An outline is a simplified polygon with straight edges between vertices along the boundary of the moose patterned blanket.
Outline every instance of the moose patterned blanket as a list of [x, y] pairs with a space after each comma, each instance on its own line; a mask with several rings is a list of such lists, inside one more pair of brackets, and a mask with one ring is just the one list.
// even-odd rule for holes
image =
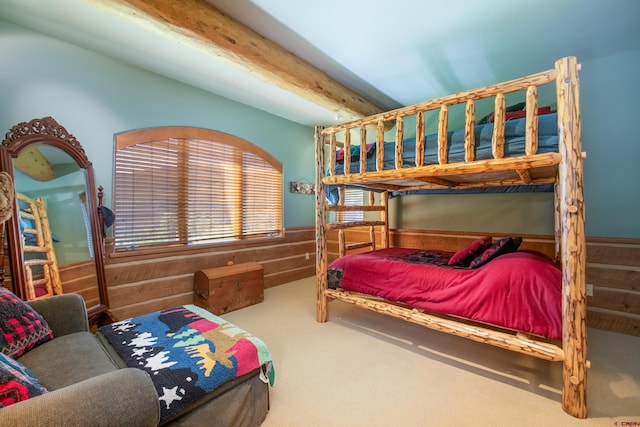
[[162, 422], [180, 414], [181, 410], [201, 397], [229, 381], [260, 368], [263, 380], [273, 385], [274, 371], [270, 354], [265, 344], [258, 338], [219, 317], [194, 305], [186, 305], [121, 321], [101, 327], [99, 331], [108, 341], [122, 359], [128, 366], [143, 369], [149, 373], [159, 396]]

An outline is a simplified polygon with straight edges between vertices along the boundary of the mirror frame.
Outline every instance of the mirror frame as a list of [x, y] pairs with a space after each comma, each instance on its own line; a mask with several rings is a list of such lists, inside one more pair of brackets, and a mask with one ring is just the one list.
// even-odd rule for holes
[[[33, 144], [44, 143], [58, 148], [70, 155], [84, 172], [86, 184], [86, 195], [91, 226], [95, 264], [100, 302], [99, 306], [87, 308], [91, 314], [98, 314], [106, 310], [109, 305], [104, 265], [104, 248], [98, 212], [93, 166], [79, 141], [62, 126], [57, 123], [51, 116], [16, 124], [6, 135], [0, 150], [0, 169], [8, 173], [14, 180], [13, 159], [17, 158], [22, 150]], [[8, 221], [8, 247], [10, 258], [12, 281], [16, 295], [25, 301], [27, 295], [26, 282], [26, 275], [23, 265], [24, 259], [20, 237], [18, 203], [15, 199], [12, 216]]]

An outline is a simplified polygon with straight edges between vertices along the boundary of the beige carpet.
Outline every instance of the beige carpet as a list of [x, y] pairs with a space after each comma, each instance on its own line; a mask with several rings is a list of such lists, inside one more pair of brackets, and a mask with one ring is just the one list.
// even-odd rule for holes
[[265, 290], [265, 302], [223, 315], [226, 319], [262, 338], [267, 344], [274, 359], [276, 374], [275, 386], [271, 390], [271, 408], [263, 427], [349, 426], [591, 426], [640, 425], [640, 338], [592, 329], [588, 331], [588, 357], [592, 365], [588, 373], [588, 420], [578, 420], [564, 413], [560, 405], [561, 364], [538, 359], [434, 331], [339, 302], [330, 302], [329, 321], [323, 324], [315, 322], [315, 278], [309, 278]]

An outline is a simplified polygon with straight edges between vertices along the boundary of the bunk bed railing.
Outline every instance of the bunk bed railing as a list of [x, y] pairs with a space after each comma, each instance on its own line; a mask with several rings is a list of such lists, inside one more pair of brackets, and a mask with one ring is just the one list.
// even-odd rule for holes
[[[557, 78], [557, 69], [553, 69], [525, 77], [436, 99], [326, 128], [321, 131], [323, 139], [329, 147], [328, 174], [322, 178], [326, 185], [368, 183], [368, 188], [376, 188], [380, 191], [413, 190], [436, 188], [456, 189], [492, 186], [531, 185], [548, 184], [554, 182], [560, 156], [556, 153], [537, 154], [538, 148], [538, 87], [555, 82]], [[525, 152], [521, 163], [515, 165], [512, 157], [506, 162], [501, 162], [505, 157], [506, 94], [525, 90], [526, 118]], [[475, 149], [476, 101], [495, 97], [492, 142], [492, 158], [487, 160], [476, 160]], [[448, 155], [449, 106], [465, 104], [465, 119], [464, 162], [450, 162]], [[426, 131], [425, 114], [432, 111], [438, 111], [437, 140], [437, 165], [425, 165], [424, 152], [424, 142]], [[415, 117], [415, 166], [407, 167], [403, 164], [405, 121], [410, 117]], [[393, 169], [384, 170], [384, 152], [385, 132], [390, 125], [395, 126], [395, 152]], [[343, 161], [343, 173], [338, 176], [336, 170], [338, 148], [349, 154], [354, 146], [352, 133], [359, 134], [359, 140], [354, 144], [359, 146], [359, 172], [352, 173], [352, 156], [345, 155]], [[369, 170], [367, 164], [367, 147], [369, 127], [375, 129], [375, 170]], [[472, 182], [460, 175], [473, 176]], [[450, 169], [436, 167], [450, 165]], [[379, 181], [377, 187], [370, 182]], [[338, 134], [344, 140], [338, 142]]]

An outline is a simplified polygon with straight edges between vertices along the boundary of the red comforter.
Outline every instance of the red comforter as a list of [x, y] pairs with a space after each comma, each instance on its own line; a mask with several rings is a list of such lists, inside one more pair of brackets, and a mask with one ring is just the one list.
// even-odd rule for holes
[[560, 339], [562, 334], [561, 309], [561, 272], [548, 257], [540, 253], [531, 251], [520, 251], [502, 255], [475, 269], [447, 267], [445, 258], [453, 254], [441, 252], [402, 248], [389, 248], [366, 253], [349, 255], [335, 260], [329, 267], [329, 286], [363, 293], [402, 303], [428, 311], [457, 316], [505, 328], [529, 333], [552, 339]]

